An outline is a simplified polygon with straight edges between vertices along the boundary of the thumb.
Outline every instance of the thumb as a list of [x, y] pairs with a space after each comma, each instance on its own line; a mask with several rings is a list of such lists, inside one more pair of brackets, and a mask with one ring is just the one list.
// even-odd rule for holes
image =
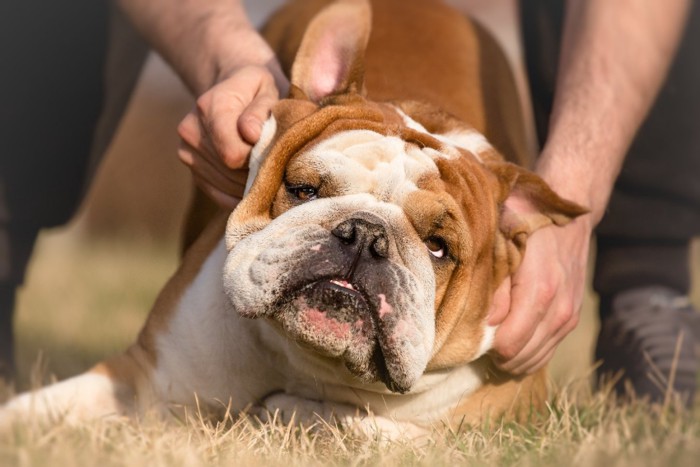
[[487, 321], [490, 326], [495, 326], [500, 324], [504, 321], [510, 310], [511, 294], [511, 279], [509, 275], [496, 290], [491, 304], [487, 318]]
[[254, 145], [258, 140], [260, 136], [262, 127], [269, 115], [272, 107], [278, 100], [278, 96], [276, 88], [272, 87], [261, 91], [251, 102], [245, 109], [240, 116], [237, 124], [240, 135], [248, 144]]

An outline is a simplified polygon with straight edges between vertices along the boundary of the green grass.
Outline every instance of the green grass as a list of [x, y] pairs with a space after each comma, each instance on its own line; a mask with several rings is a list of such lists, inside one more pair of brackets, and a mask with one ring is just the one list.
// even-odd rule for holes
[[[39, 427], [29, 420], [10, 433], [0, 434], [0, 465], [182, 465], [245, 465], [306, 466], [334, 464], [347, 465], [589, 465], [593, 466], [644, 465], [697, 465], [700, 454], [700, 414], [677, 409], [672, 403], [667, 408], [646, 406], [642, 401], [618, 406], [604, 391], [591, 393], [586, 375], [591, 372], [588, 354], [596, 324], [591, 319], [594, 301], [588, 296], [583, 327], [567, 341], [552, 368], [561, 387], [543, 417], [526, 424], [503, 424], [494, 420], [479, 427], [462, 427], [456, 431], [440, 427], [422, 441], [389, 443], [356, 436], [322, 425], [306, 429], [242, 419], [213, 424], [201, 420], [195, 412], [184, 421], [138, 420], [105, 420], [77, 425], [62, 423]], [[85, 370], [101, 358], [124, 349], [136, 335], [159, 289], [178, 264], [176, 242], [110, 241], [87, 240], [73, 229], [43, 235], [19, 300], [17, 327], [22, 387], [29, 385], [32, 373], [63, 378]]]

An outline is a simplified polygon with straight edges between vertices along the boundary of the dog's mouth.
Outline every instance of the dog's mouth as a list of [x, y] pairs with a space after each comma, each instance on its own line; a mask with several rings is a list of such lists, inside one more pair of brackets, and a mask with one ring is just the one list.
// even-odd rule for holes
[[316, 331], [322, 334], [330, 333], [339, 338], [352, 338], [337, 332], [342, 329], [355, 333], [359, 337], [372, 337], [371, 332], [371, 308], [367, 297], [358, 286], [342, 279], [327, 279], [314, 282], [302, 288], [292, 301], [297, 307], [297, 313], [303, 313], [312, 325], [311, 331]]
[[397, 383], [389, 372], [382, 347], [379, 327], [376, 321], [381, 309], [381, 303], [377, 303], [360, 285], [341, 278], [334, 277], [317, 280], [301, 287], [276, 307], [273, 319], [279, 322], [287, 334], [297, 342], [326, 357], [340, 358], [350, 372], [364, 382], [382, 381], [392, 392], [407, 392], [410, 388]]
[[374, 327], [371, 322], [371, 308], [367, 297], [356, 284], [340, 278], [327, 278], [314, 281], [284, 295], [275, 307], [276, 311], [273, 316], [282, 323], [287, 331], [321, 353], [336, 357], [341, 355], [347, 345], [352, 341], [373, 339], [374, 335]]

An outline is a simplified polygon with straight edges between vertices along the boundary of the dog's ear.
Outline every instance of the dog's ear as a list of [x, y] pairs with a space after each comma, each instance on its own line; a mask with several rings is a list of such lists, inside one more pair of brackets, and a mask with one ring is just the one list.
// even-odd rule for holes
[[364, 69], [364, 56], [371, 28], [371, 12], [368, 0], [337, 0], [317, 14], [310, 23], [303, 38], [292, 67], [291, 78], [292, 88], [291, 97], [305, 97], [319, 104], [325, 97], [345, 93], [363, 93]]
[[552, 224], [559, 226], [565, 225], [578, 216], [588, 213], [587, 209], [573, 202], [566, 200], [553, 191], [545, 181], [533, 172], [511, 163], [502, 162], [488, 164], [492, 172], [496, 175], [499, 185], [499, 197], [498, 202], [500, 210], [499, 225], [502, 240], [506, 243], [500, 246], [501, 253], [507, 255], [510, 273], [514, 272], [520, 263], [525, 250], [527, 238], [536, 230]]

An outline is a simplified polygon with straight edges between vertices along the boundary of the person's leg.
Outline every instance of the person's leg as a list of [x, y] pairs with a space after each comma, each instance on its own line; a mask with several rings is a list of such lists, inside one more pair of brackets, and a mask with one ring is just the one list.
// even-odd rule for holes
[[[111, 6], [109, 1], [79, 0], [70, 2], [13, 1], [0, 3], [0, 61], [3, 65], [3, 72], [0, 76], [0, 87], [3, 91], [3, 104], [0, 108], [0, 138], [3, 142], [0, 154], [0, 379], [10, 379], [14, 372], [13, 314], [16, 290], [22, 283], [35, 240], [41, 228], [59, 225], [71, 218], [85, 190], [88, 168], [95, 156], [102, 154], [119, 118], [99, 116], [105, 110], [120, 114], [126, 105], [105, 96], [105, 84], [110, 85], [111, 76], [105, 76], [105, 66], [114, 61], [111, 44], [108, 61], [108, 38], [115, 39], [115, 22], [108, 27]], [[124, 74], [120, 93], [124, 102], [128, 97], [145, 54], [145, 46], [135, 47], [132, 62], [122, 62], [119, 72]], [[115, 58], [117, 62], [124, 58], [123, 54]]]
[[[0, 351], [0, 381], [12, 381], [15, 372], [13, 320], [16, 290], [22, 283], [26, 266], [29, 259], [38, 229], [28, 227], [19, 232], [15, 231], [10, 232], [7, 224], [3, 218], [0, 222]], [[0, 181], [0, 191], [2, 186]]]
[[[691, 19], [680, 51], [658, 100], [632, 146], [612, 196], [607, 214], [598, 229], [595, 289], [601, 296], [602, 333], [599, 338], [597, 358], [605, 360], [601, 370], [625, 370], [637, 392], [659, 401], [665, 394], [656, 388], [646, 374], [656, 367], [668, 378], [670, 371], [668, 353], [676, 350], [676, 343], [680, 330], [685, 334], [685, 343], [679, 348], [682, 365], [678, 365], [673, 388], [686, 394], [693, 393], [696, 370], [692, 331], [685, 321], [691, 309], [682, 297], [689, 287], [688, 248], [690, 239], [700, 231], [700, 165], [697, 124], [700, 119], [700, 107], [695, 83], [700, 79], [698, 63], [693, 60], [699, 38], [698, 6], [694, 5]], [[551, 108], [562, 24], [562, 2], [547, 0], [529, 0], [521, 5], [526, 58], [540, 141], [544, 142]], [[658, 286], [666, 286], [674, 293], [670, 295]], [[665, 313], [658, 312], [660, 302], [664, 304]], [[608, 318], [613, 315], [617, 316], [613, 324]], [[653, 286], [644, 292], [638, 289]]]
[[[605, 359], [600, 372], [616, 372], [625, 367], [626, 375], [634, 382], [636, 391], [657, 400], [663, 400], [669, 380], [673, 376], [673, 387], [691, 402], [697, 385], [698, 361], [693, 348], [696, 337], [689, 322], [696, 316], [687, 299], [691, 283], [689, 257], [691, 239], [700, 233], [700, 134], [700, 91], [697, 86], [700, 79], [700, 5], [693, 3], [688, 23], [678, 52], [665, 83], [649, 115], [634, 141], [618, 180], [605, 217], [598, 228], [597, 256], [594, 288], [600, 294], [602, 327], [596, 352], [598, 358]], [[618, 389], [623, 391], [623, 383], [618, 383]], [[618, 342], [627, 342], [623, 349]]]
[[83, 189], [83, 174], [90, 147], [90, 137], [99, 112], [102, 95], [101, 83], [106, 38], [107, 2], [84, 0], [74, 2], [3, 1], [0, 13], [0, 56], [4, 71], [0, 76], [0, 87], [3, 91], [3, 104], [0, 108], [0, 138], [3, 142], [0, 159], [0, 187], [3, 191], [4, 216], [0, 221], [0, 232], [8, 252], [3, 273], [0, 277], [0, 303], [3, 307], [0, 325], [4, 340], [0, 356], [6, 376], [14, 366], [12, 347], [12, 319], [15, 290], [22, 282], [26, 265], [39, 228], [63, 223], [71, 214]]

